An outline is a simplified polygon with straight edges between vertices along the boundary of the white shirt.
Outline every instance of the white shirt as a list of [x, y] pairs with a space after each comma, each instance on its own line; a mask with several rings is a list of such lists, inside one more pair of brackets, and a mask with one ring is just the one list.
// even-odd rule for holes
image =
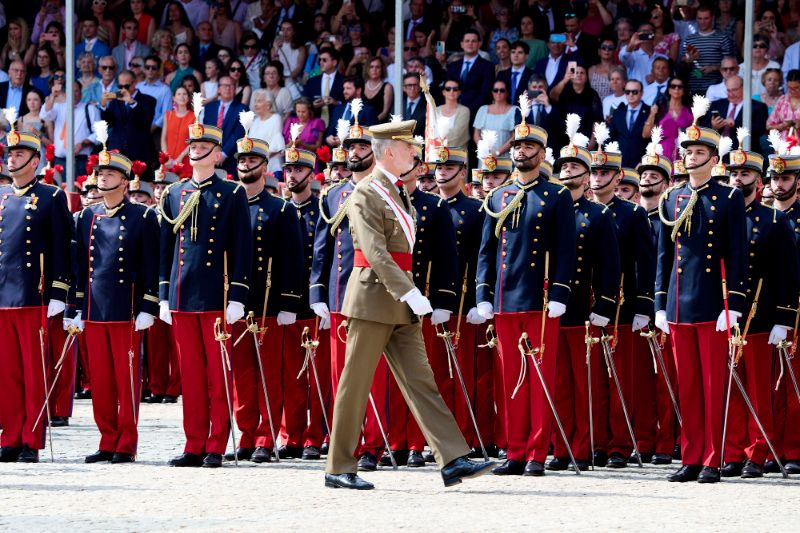
[[604, 98], [602, 102], [603, 107], [603, 111], [604, 117], [611, 116], [616, 108], [627, 101], [625, 95], [616, 96], [612, 93]]
[[718, 100], [727, 98], [727, 90], [724, 81], [717, 84], [711, 85], [707, 90], [706, 97], [712, 102]]
[[800, 68], [800, 42], [797, 42], [787, 47], [784, 53], [782, 68], [784, 75], [784, 87], [786, 83], [786, 77], [789, 71], [791, 70]]
[[278, 113], [274, 113], [269, 119], [263, 120], [256, 116], [249, 131], [250, 137], [264, 140], [268, 144], [270, 153], [278, 152], [278, 154], [270, 157], [267, 166], [269, 172], [274, 173], [283, 169], [283, 151], [285, 147], [285, 142], [282, 133], [282, 118]]
[[645, 86], [643, 94], [643, 101], [648, 105], [652, 106], [660, 91], [666, 96], [668, 92], [668, 87], [669, 79], [666, 80], [660, 83], [656, 81], [652, 83]]
[[[751, 85], [751, 90], [753, 95], [757, 95], [766, 90], [762, 82], [762, 76], [766, 70], [771, 68], [780, 69], [781, 65], [773, 60], [769, 60], [767, 64], [764, 68], [757, 70], [751, 69], [752, 78]], [[744, 62], [739, 65], [740, 72], [745, 72], [744, 67]]]
[[545, 75], [548, 86], [552, 85], [558, 73], [560, 62], [564, 56], [563, 54], [555, 59], [551, 56], [553, 55], [548, 55], [548, 60], [545, 72]]
[[[43, 120], [54, 122], [54, 134], [55, 156], [59, 158], [66, 158], [67, 153], [65, 144], [62, 140], [62, 132], [66, 126], [67, 106], [66, 102], [55, 102], [49, 112], [46, 112], [45, 106], [42, 106], [39, 117]], [[95, 135], [92, 130], [91, 124], [87, 124], [86, 119], [87, 112], [84, 108], [88, 105], [84, 103], [79, 103], [75, 105], [73, 116], [74, 120], [73, 127], [75, 144], [87, 139], [96, 144], [98, 142]], [[92, 124], [100, 119], [100, 113], [96, 106], [90, 105], [88, 108], [88, 116]], [[89, 155], [91, 152], [91, 147], [86, 146], [80, 150], [79, 155]]]
[[628, 69], [628, 78], [638, 80], [645, 85], [647, 75], [651, 73], [653, 61], [657, 58], [666, 56], [654, 53], [650, 56], [640, 48], [630, 53], [627, 45], [620, 50], [619, 56], [620, 62]]

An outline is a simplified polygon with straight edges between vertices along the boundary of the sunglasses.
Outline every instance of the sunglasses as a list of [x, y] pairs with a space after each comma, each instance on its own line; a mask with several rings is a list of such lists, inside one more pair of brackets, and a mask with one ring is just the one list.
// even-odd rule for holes
[[144, 67], [145, 70], [151, 70], [153, 71], [158, 70], [158, 66], [153, 64], [146, 64]]
[[240, 72], [243, 70], [239, 67], [230, 67], [229, 70], [229, 72]]
[[[129, 63], [129, 67], [132, 68], [142, 68], [142, 64], [140, 63]], [[112, 69], [115, 67], [100, 67], [106, 69]]]
[[245, 49], [255, 49], [257, 48], [255, 44], [243, 44], [242, 47], [243, 51]]
[[669, 84], [669, 88], [672, 89], [683, 89], [685, 85], [681, 84]]
[[56, 81], [60, 81], [65, 79], [65, 75], [54, 75], [53, 78]]
[[[447, 86], [442, 89], [447, 92], [451, 92], [458, 91], [459, 89], [458, 87], [452, 86]], [[413, 87], [417, 85], [411, 85]]]
[[118, 87], [121, 91], [123, 89], [128, 90], [130, 89], [130, 85], [126, 84], [122, 84], [118, 85]]
[[492, 91], [494, 93], [505, 93], [508, 91], [504, 88], [493, 88]]
[[764, 43], [756, 43], [758, 44], [754, 44], [753, 47], [755, 49], [767, 49], [768, 47], [768, 45]]
[[723, 72], [737, 71], [736, 70], [738, 69], [738, 65], [737, 67], [723, 67], [719, 69]]
[[418, 47], [404, 47], [403, 50], [407, 52], [410, 51], [417, 51], [418, 49]]
[[637, 95], [641, 92], [638, 90], [626, 90], [624, 91], [626, 95]]
[[[114, 70], [114, 68], [116, 67], [107, 65], [105, 66], [100, 66], [99, 68], [102, 70], [109, 71]], [[133, 63], [129, 66], [134, 67]], [[140, 67], [141, 67], [141, 65], [137, 65]]]
[[614, 51], [615, 49], [616, 48], [612, 45], [601, 45], [600, 48], [601, 50], [610, 51]]

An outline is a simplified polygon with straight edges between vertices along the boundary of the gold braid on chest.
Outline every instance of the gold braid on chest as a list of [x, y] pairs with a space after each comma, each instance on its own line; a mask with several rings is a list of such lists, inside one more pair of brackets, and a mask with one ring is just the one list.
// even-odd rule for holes
[[497, 223], [495, 227], [495, 235], [498, 239], [504, 223], [508, 217], [513, 213], [512, 222], [512, 227], [518, 227], [521, 211], [521, 203], [526, 193], [526, 189], [519, 189], [509, 203], [498, 212], [494, 212], [489, 208], [490, 204], [491, 194], [484, 199], [483, 207], [486, 213], [493, 218], [497, 219]]
[[[691, 233], [691, 220], [693, 209], [699, 198], [697, 190], [693, 189], [688, 202], [682, 212], [675, 221], [670, 221], [664, 213], [664, 207], [670, 190], [666, 191], [660, 198], [658, 210], [659, 218], [664, 225], [672, 228], [671, 237], [672, 241], [675, 241], [677, 235], [685, 225], [687, 235]], [[675, 201], [677, 206], [678, 199]]]

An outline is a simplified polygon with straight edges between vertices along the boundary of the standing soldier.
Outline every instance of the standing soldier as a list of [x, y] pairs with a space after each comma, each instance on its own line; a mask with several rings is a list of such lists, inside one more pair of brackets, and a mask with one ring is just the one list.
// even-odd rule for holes
[[104, 201], [84, 209], [78, 217], [76, 232], [76, 304], [79, 314], [72, 322], [79, 330], [85, 329], [86, 345], [92, 370], [92, 404], [95, 420], [101, 435], [98, 451], [84, 458], [86, 463], [106, 462], [127, 463], [134, 461], [137, 449], [140, 388], [140, 332], [152, 326], [158, 311], [158, 279], [159, 227], [156, 213], [148, 207], [132, 203], [126, 196], [132, 163], [126, 156], [105, 150], [106, 122], [100, 121], [94, 124], [98, 139], [103, 145], [96, 168], [98, 187]]
[[714, 483], [720, 480], [720, 453], [726, 380], [729, 328], [736, 326], [745, 308], [747, 265], [747, 239], [744, 203], [742, 192], [721, 184], [711, 178], [712, 167], [718, 162], [717, 150], [719, 135], [715, 130], [698, 127], [695, 122], [707, 112], [708, 100], [696, 95], [692, 111], [695, 123], [687, 129], [687, 138], [681, 144], [686, 150], [684, 162], [689, 175], [688, 183], [674, 186], [661, 197], [659, 215], [664, 226], [659, 237], [656, 277], [656, 327], [671, 335], [677, 371], [679, 402], [682, 417], [681, 440], [682, 467], [667, 478], [674, 482], [698, 481], [702, 483]]
[[[252, 264], [252, 241], [246, 192], [242, 185], [218, 178], [214, 167], [222, 161], [222, 134], [220, 128], [196, 122], [189, 126], [189, 155], [194, 175], [170, 186], [163, 192], [161, 200], [161, 222], [160, 317], [165, 323], [173, 324], [179, 352], [183, 399], [184, 429], [187, 440], [183, 453], [169, 462], [176, 467], [221, 467], [231, 423], [229, 395], [232, 384], [229, 373], [230, 342], [223, 340], [228, 326], [243, 318]], [[200, 93], [194, 93], [194, 109], [198, 116], [202, 107]]]
[[[2, 428], [0, 458], [2, 462], [38, 462], [38, 451], [44, 447], [45, 430], [33, 426], [45, 398], [45, 345], [46, 319], [64, 312], [71, 280], [70, 249], [73, 225], [67, 206], [66, 195], [61, 189], [36, 181], [35, 171], [40, 162], [41, 142], [37, 134], [12, 129], [7, 135], [8, 149], [8, 170], [13, 180], [13, 185], [0, 187], [0, 336], [4, 343], [0, 356], [0, 388], [3, 392], [3, 400], [0, 404], [0, 424]], [[12, 108], [5, 111], [7, 121], [13, 125], [16, 120], [16, 111]]]
[[621, 178], [614, 190], [614, 194], [618, 198], [639, 204], [639, 194], [640, 176], [638, 172], [631, 168], [621, 168]]

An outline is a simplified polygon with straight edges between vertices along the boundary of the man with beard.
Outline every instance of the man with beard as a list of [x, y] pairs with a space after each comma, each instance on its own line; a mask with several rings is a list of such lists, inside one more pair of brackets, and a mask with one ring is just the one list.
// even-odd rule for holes
[[622, 177], [619, 183], [614, 189], [614, 194], [617, 198], [638, 204], [640, 196], [639, 197], [640, 176], [638, 172], [631, 168], [622, 168], [621, 172]]
[[678, 380], [677, 387], [682, 418], [681, 437], [682, 467], [667, 478], [672, 482], [715, 483], [719, 481], [721, 460], [719, 448], [722, 440], [722, 414], [724, 407], [729, 328], [736, 327], [746, 307], [747, 238], [745, 210], [742, 192], [712, 180], [711, 169], [718, 161], [719, 134], [714, 130], [698, 127], [695, 122], [708, 111], [706, 98], [696, 96], [693, 107], [694, 123], [687, 130], [687, 137], [681, 144], [685, 149], [684, 164], [690, 176], [688, 183], [671, 188], [660, 200], [659, 216], [664, 226], [659, 236], [656, 276], [655, 325], [665, 333], [671, 333]]
[[[557, 367], [554, 401], [578, 467], [582, 470], [588, 469], [592, 459], [591, 442], [608, 442], [608, 382], [599, 347], [593, 347], [591, 355], [591, 375], [588, 371], [585, 339], [587, 321], [597, 328], [607, 326], [613, 318], [617, 296], [620, 262], [616, 231], [611, 210], [585, 198], [584, 192], [589, 181], [591, 154], [585, 147], [586, 137], [576, 131], [572, 132], [569, 145], [562, 148], [555, 165], [560, 181], [569, 191], [574, 209], [574, 225], [577, 242], [575, 271], [567, 309], [560, 322], [556, 368]], [[547, 470], [562, 471], [570, 467], [569, 454], [562, 439], [557, 438], [554, 443], [554, 458], [547, 465]], [[589, 409], [591, 404], [595, 437], [590, 436]], [[566, 120], [576, 128], [580, 123], [571, 114]], [[588, 379], [592, 380], [593, 398], [589, 398]], [[598, 329], [588, 332], [598, 334]]]
[[[540, 166], [545, 157], [548, 133], [540, 127], [526, 124], [524, 109], [522, 122], [514, 128], [512, 143], [512, 157], [519, 175], [514, 181], [494, 189], [485, 199], [483, 207], [488, 216], [484, 220], [477, 269], [477, 307], [479, 315], [488, 320], [495, 317], [505, 387], [508, 448], [506, 462], [492, 471], [497, 475], [544, 475], [544, 464], [550, 443], [552, 414], [544, 394], [543, 384], [533, 371], [527, 372], [517, 347], [521, 334], [527, 332], [534, 348], [551, 347], [542, 359], [541, 370], [548, 390], [554, 391], [559, 317], [565, 312], [575, 267], [576, 236], [572, 201], [566, 188], [550, 182], [540, 174]], [[543, 301], [545, 283], [549, 283], [549, 302], [546, 308]]]
[[[248, 136], [252, 117], [250, 112], [239, 117], [246, 135], [237, 141], [237, 173], [247, 195], [253, 254], [250, 289], [245, 307], [245, 316], [253, 315], [246, 320], [239, 320], [232, 326], [232, 339], [244, 337], [233, 349], [231, 358], [235, 390], [235, 419], [241, 434], [237, 449], [224, 458], [233, 461], [235, 452], [240, 460], [250, 460], [256, 463], [271, 462], [275, 444], [273, 431], [280, 419], [282, 403], [281, 362], [282, 328], [278, 327], [278, 320], [283, 322], [295, 314], [304, 303], [301, 298], [305, 281], [303, 277], [302, 238], [297, 210], [288, 202], [265, 191], [265, 179], [269, 147], [263, 140]], [[254, 336], [246, 330], [254, 323], [258, 329]]]
[[[798, 290], [798, 256], [792, 252], [795, 248], [794, 233], [786, 214], [758, 203], [757, 196], [762, 184], [763, 157], [757, 153], [745, 151], [740, 148], [730, 154], [727, 167], [730, 173], [730, 184], [740, 190], [744, 196], [748, 244], [748, 268], [746, 310], [757, 305], [757, 311], [753, 317], [736, 371], [745, 383], [745, 387], [760, 422], [772, 443], [774, 436], [772, 409], [772, 357], [774, 345], [786, 340], [787, 334], [794, 325], [796, 297]], [[747, 409], [740, 391], [734, 389], [731, 393], [725, 447], [724, 465], [720, 472], [723, 477], [762, 478], [769, 450], [762, 433]], [[740, 146], [748, 133], [745, 128], [737, 132]], [[757, 301], [755, 297], [759, 284], [761, 288]]]

